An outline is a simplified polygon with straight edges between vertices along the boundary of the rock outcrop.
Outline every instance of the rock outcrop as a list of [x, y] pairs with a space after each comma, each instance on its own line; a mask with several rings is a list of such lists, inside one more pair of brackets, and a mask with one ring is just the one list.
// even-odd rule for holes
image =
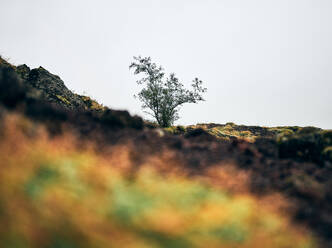
[[66, 109], [73, 110], [82, 110], [86, 109], [85, 102], [76, 94], [69, 90], [59, 76], [53, 74], [48, 71], [42, 67], [30, 70], [30, 68], [26, 65], [21, 65], [16, 68], [19, 75], [30, 85], [34, 88], [42, 91], [48, 102], [53, 103], [62, 107]]

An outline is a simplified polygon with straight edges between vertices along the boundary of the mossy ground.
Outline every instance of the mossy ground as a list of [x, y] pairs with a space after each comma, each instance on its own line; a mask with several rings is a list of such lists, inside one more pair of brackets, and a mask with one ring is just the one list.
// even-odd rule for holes
[[237, 125], [233, 123], [227, 123], [225, 124], [201, 124], [185, 126], [174, 126], [164, 129], [166, 132], [178, 135], [183, 135], [193, 130], [198, 129], [202, 129], [208, 133], [222, 140], [228, 141], [236, 139], [240, 139], [245, 140], [249, 142], [253, 142], [259, 138], [275, 138], [279, 135], [292, 134], [297, 131], [301, 129], [301, 127], [292, 127], [288, 126], [282, 127], [265, 127], [251, 126]]
[[104, 106], [100, 104], [95, 100], [88, 96], [80, 95], [76, 95], [81, 99], [82, 99], [85, 104], [85, 106], [86, 110], [99, 111], [105, 111], [107, 108]]

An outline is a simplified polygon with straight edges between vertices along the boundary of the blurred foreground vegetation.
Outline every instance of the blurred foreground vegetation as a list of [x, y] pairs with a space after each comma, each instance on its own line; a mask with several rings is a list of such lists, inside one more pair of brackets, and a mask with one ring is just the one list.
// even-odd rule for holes
[[[68, 134], [50, 140], [43, 128], [22, 117], [10, 114], [2, 123], [0, 145], [0, 247], [14, 247], [18, 248], [35, 247], [65, 248], [84, 247], [124, 247], [128, 248], [151, 247], [179, 248], [190, 247], [255, 247], [284, 248], [288, 247], [305, 248], [316, 247], [313, 237], [305, 229], [291, 223], [281, 208], [275, 207], [284, 199], [278, 198], [258, 198], [245, 190], [245, 180], [241, 181], [226, 172], [221, 173], [223, 176], [217, 180], [211, 180], [218, 175], [218, 170], [211, 174], [202, 172], [200, 177], [189, 176], [180, 165], [165, 159], [153, 158], [146, 164], [136, 169], [128, 158], [129, 151], [125, 148], [112, 148], [112, 153], [97, 153], [87, 144], [83, 146]], [[233, 182], [240, 190], [236, 190], [219, 184], [227, 180]], [[168, 167], [168, 172], [162, 171], [162, 167]]]

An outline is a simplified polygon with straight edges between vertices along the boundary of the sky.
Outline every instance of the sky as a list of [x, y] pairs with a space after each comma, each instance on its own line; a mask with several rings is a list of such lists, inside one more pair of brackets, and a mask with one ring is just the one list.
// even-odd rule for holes
[[144, 115], [139, 101], [132, 96], [141, 89], [136, 84], [137, 77], [128, 68], [134, 56], [150, 56], [155, 63], [163, 66], [168, 73], [174, 72], [188, 88], [195, 77], [201, 79], [209, 90], [205, 95], [206, 102], [184, 105], [180, 112], [180, 119], [175, 124], [184, 125], [202, 123], [220, 123], [233, 122], [246, 125], [275, 126], [285, 125], [314, 126], [332, 129], [332, 0], [127, 0], [0, 0], [0, 54], [15, 65], [26, 64], [32, 68], [41, 66], [62, 78], [68, 88], [77, 93], [89, 95], [103, 104], [114, 109], [128, 110], [132, 114]]

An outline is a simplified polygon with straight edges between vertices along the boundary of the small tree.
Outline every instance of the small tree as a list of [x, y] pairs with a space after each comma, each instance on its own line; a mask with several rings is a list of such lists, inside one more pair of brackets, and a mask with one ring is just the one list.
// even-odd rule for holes
[[193, 79], [192, 90], [185, 89], [183, 84], [179, 82], [178, 78], [172, 72], [166, 79], [165, 76], [164, 69], [152, 62], [150, 57], [143, 58], [139, 56], [134, 58], [135, 61], [131, 64], [129, 68], [134, 70], [134, 74], [145, 74], [145, 76], [136, 82], [140, 85], [144, 85], [143, 89], [136, 96], [143, 103], [141, 108], [150, 110], [144, 112], [152, 116], [158, 123], [162, 127], [170, 127], [179, 117], [178, 113], [181, 106], [186, 103], [196, 103], [205, 99], [200, 95], [208, 90], [202, 87], [202, 81], [197, 78]]

